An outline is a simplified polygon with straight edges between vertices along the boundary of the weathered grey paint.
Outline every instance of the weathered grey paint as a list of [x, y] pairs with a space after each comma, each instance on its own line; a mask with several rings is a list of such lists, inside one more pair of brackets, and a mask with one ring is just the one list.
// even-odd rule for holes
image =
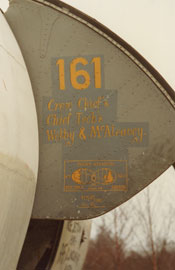
[[102, 214], [123, 203], [145, 187], [155, 179], [175, 161], [175, 110], [174, 95], [171, 89], [155, 70], [137, 53], [117, 36], [95, 21], [56, 0], [45, 1], [17, 0], [12, 0], [6, 15], [8, 21], [16, 36], [24, 55], [31, 79], [37, 106], [40, 135], [40, 160], [38, 185], [33, 213], [33, 218], [76, 219], [82, 219], [91, 218]]

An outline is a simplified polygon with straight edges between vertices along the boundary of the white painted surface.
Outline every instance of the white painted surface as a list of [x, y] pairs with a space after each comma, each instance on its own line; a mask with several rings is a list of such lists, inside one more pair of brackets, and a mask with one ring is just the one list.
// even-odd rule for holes
[[91, 221], [87, 220], [85, 221], [65, 221], [61, 238], [57, 254], [56, 255], [55, 260], [51, 269], [52, 270], [81, 270], [83, 266], [87, 251], [88, 247], [89, 238], [91, 227]]
[[27, 70], [16, 40], [15, 40], [9, 27], [2, 14], [1, 16], [0, 27], [0, 55], [1, 59], [0, 70], [0, 125], [1, 129], [0, 136], [0, 149], [4, 154], [16, 156], [27, 164], [37, 176], [37, 166], [38, 155], [37, 151], [38, 147], [37, 132], [37, 124], [34, 100], [31, 86]]
[[2, 13], [0, 13], [0, 188], [0, 233], [1, 237], [0, 246], [0, 270], [11, 270], [15, 269], [22, 246], [30, 218], [32, 209], [37, 178], [38, 162], [38, 131], [35, 105], [32, 90], [28, 74], [22, 55], [15, 39]]

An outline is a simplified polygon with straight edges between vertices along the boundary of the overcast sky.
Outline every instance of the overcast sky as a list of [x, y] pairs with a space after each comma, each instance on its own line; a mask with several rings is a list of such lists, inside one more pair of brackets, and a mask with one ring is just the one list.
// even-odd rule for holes
[[[174, 74], [175, 66], [175, 37], [174, 33], [175, 21], [175, 0], [65, 0], [63, 1], [81, 10], [100, 21], [114, 31], [143, 55], [163, 76], [175, 90], [175, 78]], [[6, 9], [8, 5], [8, 0], [0, 0], [0, 6], [2, 9]]]
[[175, 37], [174, 33], [175, 21], [175, 0], [65, 0], [65, 2], [78, 8], [92, 16], [107, 26], [124, 39], [142, 54], [150, 63], [156, 67], [171, 85], [175, 88], [175, 78], [174, 74], [175, 66]]

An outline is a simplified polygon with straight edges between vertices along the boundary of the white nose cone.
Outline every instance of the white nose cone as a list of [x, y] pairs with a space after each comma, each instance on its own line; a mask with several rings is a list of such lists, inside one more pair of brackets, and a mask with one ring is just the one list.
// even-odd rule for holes
[[1, 205], [0, 214], [0, 270], [11, 270], [16, 269], [17, 262], [24, 240], [32, 209], [37, 179], [38, 161], [38, 133], [37, 120], [34, 100], [30, 81], [24, 61], [18, 45], [2, 13], [0, 11], [0, 207]]

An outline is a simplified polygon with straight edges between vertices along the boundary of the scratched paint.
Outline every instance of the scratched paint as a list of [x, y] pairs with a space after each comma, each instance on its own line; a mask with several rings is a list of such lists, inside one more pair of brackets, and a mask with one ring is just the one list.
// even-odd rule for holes
[[57, 270], [55, 269], [66, 270], [77, 270], [82, 269], [82, 268], [85, 258], [87, 251], [90, 233], [91, 222], [89, 221], [65, 221], [61, 238], [58, 250], [52, 267], [51, 266], [51, 270]]
[[17, 0], [12, 0], [6, 16], [16, 36], [23, 51], [32, 82], [38, 113], [40, 144], [40, 164], [36, 197], [33, 213], [34, 218], [79, 219], [91, 218], [103, 214], [132, 197], [155, 179], [174, 162], [175, 144], [174, 140], [175, 126], [174, 94], [172, 90], [154, 69], [128, 45], [118, 37], [92, 19], [72, 8], [60, 2], [52, 0], [47, 1]]

